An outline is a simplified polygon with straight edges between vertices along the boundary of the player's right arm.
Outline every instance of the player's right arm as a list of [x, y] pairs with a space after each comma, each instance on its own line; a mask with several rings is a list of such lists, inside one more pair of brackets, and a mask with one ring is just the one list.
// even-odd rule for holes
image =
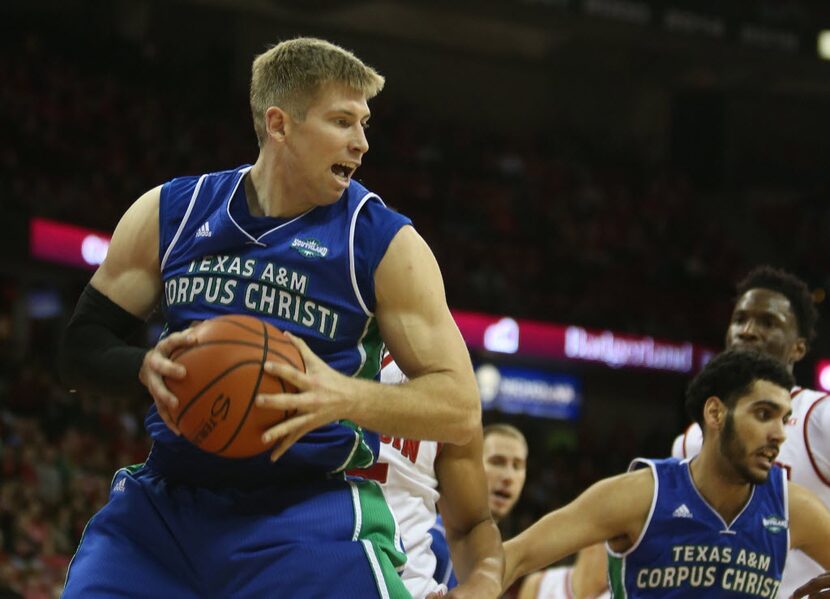
[[545, 573], [543, 570], [529, 575], [524, 580], [521, 585], [517, 599], [537, 599], [539, 591]]
[[168, 407], [176, 400], [163, 383], [163, 376], [178, 378], [184, 376], [184, 368], [166, 358], [175, 347], [192, 341], [186, 332], [170, 335], [151, 350], [129, 346], [125, 340], [138, 329], [158, 303], [162, 287], [159, 263], [159, 207], [161, 187], [156, 187], [143, 195], [127, 210], [116, 227], [106, 257], [80, 298], [63, 338], [60, 356], [60, 367], [63, 381], [72, 387], [104, 395], [136, 395], [149, 390], [156, 402], [163, 419], [170, 425]]
[[634, 543], [642, 531], [651, 505], [654, 489], [654, 482], [650, 468], [636, 471], [605, 479], [594, 484], [571, 503], [546, 515], [515, 538], [505, 543], [505, 574], [503, 580], [503, 589], [507, 589], [518, 578], [547, 566], [590, 545], [604, 541], [619, 539], [620, 544], [629, 546]]

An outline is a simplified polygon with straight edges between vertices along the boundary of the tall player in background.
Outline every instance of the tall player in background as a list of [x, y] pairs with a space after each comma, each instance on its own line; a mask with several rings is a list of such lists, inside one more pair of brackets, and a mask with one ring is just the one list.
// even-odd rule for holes
[[785, 471], [773, 463], [785, 435], [785, 420], [790, 417], [792, 376], [779, 361], [759, 353], [733, 350], [714, 357], [688, 386], [686, 403], [687, 413], [705, 429], [701, 453], [691, 460], [634, 460], [630, 472], [598, 482], [565, 507], [552, 512], [505, 545], [505, 584], [589, 545], [606, 540], [609, 548], [610, 586], [614, 596], [630, 598], [776, 597], [789, 545], [802, 549], [825, 566], [830, 568], [830, 513], [809, 490], [786, 480]]
[[[376, 482], [346, 480], [345, 469], [373, 464], [378, 450], [377, 431], [404, 438], [427, 438], [461, 444], [469, 443], [480, 425], [480, 404], [467, 349], [447, 307], [441, 275], [431, 251], [406, 220], [352, 178], [369, 148], [365, 132], [369, 116], [368, 100], [380, 91], [385, 80], [348, 51], [322, 40], [299, 38], [278, 44], [253, 60], [250, 99], [259, 152], [255, 165], [173, 180], [144, 194], [128, 209], [115, 230], [107, 256], [79, 300], [61, 348], [61, 369], [68, 384], [104, 397], [125, 393], [153, 399], [145, 424], [155, 444], [144, 466], [117, 472], [108, 503], [90, 521], [69, 570], [64, 597], [340, 597], [409, 597], [397, 573], [405, 558], [395, 542], [393, 518]], [[178, 402], [163, 382], [165, 377], [184, 378], [184, 367], [169, 359], [172, 351], [195, 343], [187, 323], [233, 313], [256, 315], [290, 333], [306, 364], [306, 373], [266, 362], [265, 372], [289, 380], [300, 392], [256, 398], [261, 407], [297, 412], [263, 435], [263, 455], [233, 461], [205, 453], [178, 436], [169, 412]], [[167, 324], [163, 339], [149, 351], [125, 342], [160, 303]], [[377, 384], [382, 343], [387, 344], [411, 382], [395, 386]]]
[[[795, 364], [805, 356], [815, 335], [816, 311], [806, 284], [790, 273], [763, 265], [751, 271], [737, 286], [738, 295], [726, 336], [726, 348], [758, 350], [780, 361], [791, 373]], [[787, 438], [776, 461], [785, 468], [790, 479], [810, 489], [830, 509], [830, 402], [826, 393], [794, 386], [792, 390], [792, 415], [786, 426]], [[798, 585], [824, 571], [821, 567], [802, 552], [796, 549], [789, 554], [781, 587], [780, 597], [788, 597]], [[685, 458], [697, 455], [701, 444], [701, 429], [695, 422], [673, 444], [672, 455]]]
[[[509, 424], [498, 423], [485, 426], [483, 430], [483, 451], [482, 458], [487, 481], [487, 490], [489, 501], [489, 509], [493, 519], [497, 523], [509, 515], [521, 495], [525, 483], [528, 452], [528, 447], [526, 439], [520, 430]], [[432, 539], [432, 550], [437, 560], [434, 576], [436, 581], [453, 589], [458, 583], [449, 545], [447, 541], [448, 534], [446, 530], [442, 511], [430, 532]]]
[[[473, 599], [497, 598], [500, 594], [503, 565], [503, 553], [499, 531], [490, 515], [486, 492], [487, 484], [482, 463], [482, 439], [480, 429], [471, 442], [464, 445], [440, 444], [433, 441], [417, 441], [381, 435], [380, 455], [376, 464], [369, 469], [351, 473], [377, 480], [381, 485], [388, 503], [399, 524], [407, 561], [401, 576], [409, 592], [417, 599], [435, 596], [447, 591], [447, 586], [435, 581], [436, 558], [432, 551], [429, 531], [436, 521], [436, 503], [440, 508], [459, 569], [460, 585], [453, 590], [453, 597]], [[381, 371], [381, 382], [387, 384], [402, 384], [408, 380], [389, 354], [385, 354]]]

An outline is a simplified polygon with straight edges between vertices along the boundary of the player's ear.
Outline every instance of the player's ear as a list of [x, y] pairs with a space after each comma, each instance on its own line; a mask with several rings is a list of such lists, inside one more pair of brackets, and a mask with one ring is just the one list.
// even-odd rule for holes
[[721, 430], [724, 422], [727, 410], [725, 404], [716, 396], [710, 396], [705, 402], [703, 411], [704, 421], [708, 429], [709, 427], [717, 430]]
[[791, 359], [793, 363], [800, 361], [807, 353], [807, 341], [802, 337], [798, 337], [794, 343], [791, 355]]
[[286, 124], [288, 117], [287, 113], [282, 109], [275, 106], [270, 106], [265, 113], [265, 126], [268, 136], [280, 142], [284, 140], [285, 136]]

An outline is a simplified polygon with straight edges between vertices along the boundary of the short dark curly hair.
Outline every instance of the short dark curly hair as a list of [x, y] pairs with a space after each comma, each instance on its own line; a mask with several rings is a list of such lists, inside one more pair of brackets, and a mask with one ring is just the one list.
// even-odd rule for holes
[[815, 306], [809, 289], [806, 283], [790, 272], [767, 265], [755, 267], [745, 278], [738, 283], [736, 289], [738, 299], [751, 289], [763, 288], [777, 292], [785, 296], [789, 301], [796, 318], [799, 334], [806, 340], [808, 347], [817, 335], [815, 329], [818, 316], [818, 312]]
[[685, 406], [688, 417], [703, 427], [703, 408], [708, 397], [717, 396], [729, 409], [733, 409], [739, 398], [747, 394], [756, 380], [768, 381], [789, 391], [796, 384], [793, 376], [781, 362], [757, 351], [735, 350], [727, 350], [713, 358], [690, 383], [687, 388]]

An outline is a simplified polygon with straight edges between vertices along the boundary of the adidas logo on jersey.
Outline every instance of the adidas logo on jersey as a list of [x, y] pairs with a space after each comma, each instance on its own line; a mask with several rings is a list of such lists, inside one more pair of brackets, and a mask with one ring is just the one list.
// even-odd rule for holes
[[672, 515], [676, 518], [693, 518], [693, 514], [685, 504], [681, 504], [680, 506], [675, 509]]
[[195, 237], [210, 237], [212, 233], [211, 232], [208, 220], [202, 225], [200, 226], [196, 233]]
[[125, 478], [122, 477], [122, 478], [117, 481], [113, 488], [113, 492], [119, 492], [123, 493], [125, 490]]

